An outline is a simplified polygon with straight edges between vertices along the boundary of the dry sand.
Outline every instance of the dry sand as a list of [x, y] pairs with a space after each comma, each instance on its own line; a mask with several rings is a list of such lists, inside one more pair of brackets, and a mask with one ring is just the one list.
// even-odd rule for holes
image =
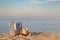
[[19, 35], [13, 37], [8, 34], [10, 33], [0, 33], [0, 40], [60, 40], [60, 33], [51, 33], [45, 32], [41, 32], [35, 33], [37, 32], [33, 32], [31, 33], [27, 36]]

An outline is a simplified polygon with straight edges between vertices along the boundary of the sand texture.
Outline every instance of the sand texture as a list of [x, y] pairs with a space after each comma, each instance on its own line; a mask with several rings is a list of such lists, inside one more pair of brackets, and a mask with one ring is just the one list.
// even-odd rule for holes
[[54, 33], [42, 32], [37, 32], [39, 33], [35, 32], [31, 32], [28, 36], [18, 35], [17, 35], [13, 37], [8, 34], [10, 33], [0, 33], [0, 40], [60, 40], [60, 33]]

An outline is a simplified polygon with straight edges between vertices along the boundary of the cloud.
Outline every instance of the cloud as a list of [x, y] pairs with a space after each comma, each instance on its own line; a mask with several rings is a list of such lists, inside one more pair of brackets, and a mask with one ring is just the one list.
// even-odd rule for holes
[[30, 0], [29, 2], [25, 2], [22, 4], [41, 4], [49, 2], [47, 1], [43, 1], [39, 0], [41, 1], [37, 0]]
[[50, 1], [60, 1], [60, 0], [47, 0]]
[[29, 0], [29, 2], [25, 2], [22, 4], [42, 4], [52, 2], [60, 2], [60, 0]]
[[42, 1], [40, 2], [26, 2], [29, 4], [40, 4], [47, 3]]
[[60, 0], [30, 0], [33, 2], [45, 1], [60, 1]]
[[30, 0], [33, 1], [39, 1], [37, 0]]

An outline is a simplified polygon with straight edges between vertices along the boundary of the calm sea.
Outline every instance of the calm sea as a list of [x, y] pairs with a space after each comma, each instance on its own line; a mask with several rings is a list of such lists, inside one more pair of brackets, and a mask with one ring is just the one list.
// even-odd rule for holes
[[0, 20], [0, 32], [9, 32], [9, 28], [8, 23], [11, 21], [19, 22], [18, 21], [22, 22], [22, 27], [25, 28], [30, 28], [28, 29], [32, 32], [60, 32], [60, 20], [56, 20], [44, 19], [41, 19], [37, 20]]

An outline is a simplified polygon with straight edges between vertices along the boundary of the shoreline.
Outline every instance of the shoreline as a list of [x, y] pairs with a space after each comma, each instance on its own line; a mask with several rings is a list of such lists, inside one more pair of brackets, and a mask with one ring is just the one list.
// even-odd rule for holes
[[13, 37], [8, 34], [10, 33], [4, 32], [1, 33], [0, 31], [0, 40], [60, 40], [60, 33], [50, 32], [29, 32], [32, 33], [27, 36], [19, 35], [17, 35]]

